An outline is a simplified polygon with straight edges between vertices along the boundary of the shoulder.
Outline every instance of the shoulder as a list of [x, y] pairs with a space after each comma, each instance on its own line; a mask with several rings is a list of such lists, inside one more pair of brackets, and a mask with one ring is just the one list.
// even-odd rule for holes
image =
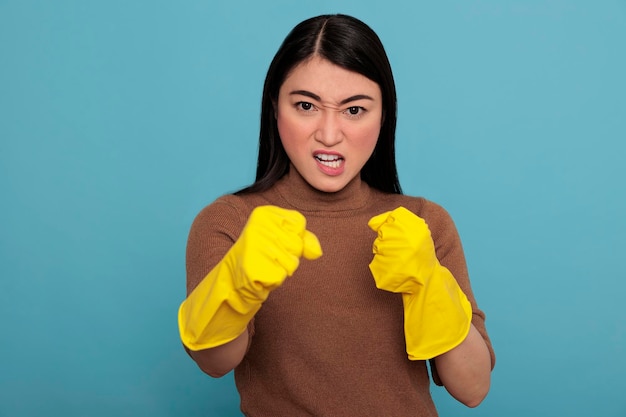
[[218, 198], [200, 210], [194, 219], [191, 228], [191, 234], [197, 233], [204, 234], [211, 230], [229, 234], [233, 233], [237, 234], [245, 224], [249, 215], [253, 208], [246, 200], [248, 200], [237, 195], [229, 194]]
[[268, 204], [262, 193], [255, 193], [253, 194], [245, 194], [241, 195], [235, 194], [226, 194], [221, 196], [201, 210], [197, 217], [201, 219], [207, 218], [218, 217], [240, 218], [246, 220], [254, 208], [260, 205]]
[[199, 212], [198, 217], [203, 218], [203, 217], [224, 216], [224, 215], [229, 216], [242, 214], [249, 211], [246, 199], [233, 194], [228, 194], [221, 196], [205, 207]]
[[202, 225], [206, 225], [239, 229], [245, 224], [254, 208], [263, 205], [272, 204], [264, 193], [252, 193], [248, 194], [226, 194], [219, 197], [200, 211], [193, 221], [192, 228]]

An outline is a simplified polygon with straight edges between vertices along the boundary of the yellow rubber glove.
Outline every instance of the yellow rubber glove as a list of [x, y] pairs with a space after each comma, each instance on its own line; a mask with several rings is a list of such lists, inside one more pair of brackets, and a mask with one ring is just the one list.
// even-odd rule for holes
[[429, 228], [424, 220], [402, 206], [392, 211], [373, 217], [368, 224], [370, 228], [378, 233], [373, 245], [374, 257], [369, 266], [379, 289], [402, 294], [404, 309], [404, 321], [406, 348], [410, 360], [422, 360], [431, 359], [448, 351], [460, 344], [466, 337], [470, 328], [472, 313], [471, 305], [450, 271], [438, 262]]
[[306, 229], [306, 220], [301, 213], [273, 206], [260, 206], [253, 210], [240, 236], [223, 258], [189, 295], [179, 308], [178, 321], [181, 340], [190, 350], [199, 350], [218, 346], [233, 340], [244, 332], [249, 322], [259, 309], [271, 291], [281, 285], [287, 277], [292, 275], [299, 265], [301, 256], [311, 260], [319, 257], [323, 254], [317, 237]]

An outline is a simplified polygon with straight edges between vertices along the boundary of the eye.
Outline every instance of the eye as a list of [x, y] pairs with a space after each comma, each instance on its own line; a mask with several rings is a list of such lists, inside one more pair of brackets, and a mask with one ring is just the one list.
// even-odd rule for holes
[[362, 107], [358, 106], [351, 106], [345, 110], [345, 113], [349, 116], [355, 118], [357, 118], [363, 115], [366, 111], [366, 109]]
[[313, 104], [309, 102], [305, 102], [304, 101], [296, 103], [296, 107], [301, 110], [306, 111], [311, 111], [313, 108]]

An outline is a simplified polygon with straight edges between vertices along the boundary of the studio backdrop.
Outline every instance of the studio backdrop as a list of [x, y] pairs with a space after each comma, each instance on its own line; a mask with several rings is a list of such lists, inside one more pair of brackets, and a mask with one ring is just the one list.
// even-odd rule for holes
[[475, 295], [484, 312], [497, 357], [490, 394], [477, 410], [457, 404], [441, 387], [431, 386], [441, 416], [625, 417], [626, 333], [624, 253], [626, 249], [626, 168], [626, 4], [623, 0], [521, 1], [492, 0], [295, 2], [291, 1], [0, 1], [0, 416], [172, 416], [240, 416], [232, 373], [217, 381], [202, 373], [184, 351], [178, 336], [176, 312], [185, 295], [185, 245], [191, 221], [205, 205], [254, 181], [262, 85], [269, 62], [287, 32], [300, 20], [323, 13], [348, 13], [368, 23], [381, 36], [394, 70], [398, 93], [397, 150], [400, 180], [405, 193], [432, 199], [449, 210], [461, 234]]

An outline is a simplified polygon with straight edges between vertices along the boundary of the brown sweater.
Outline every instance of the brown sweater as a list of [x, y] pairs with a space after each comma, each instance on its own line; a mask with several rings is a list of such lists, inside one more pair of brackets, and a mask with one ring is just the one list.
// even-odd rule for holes
[[283, 177], [270, 191], [242, 196], [228, 195], [221, 197], [201, 211], [192, 225], [187, 246], [187, 291], [191, 291], [221, 259], [239, 235], [253, 207], [269, 204], [300, 211], [307, 218], [307, 228], [318, 236], [324, 255], [315, 261], [302, 260], [299, 268], [282, 286], [272, 292], [251, 324], [251, 342], [245, 358], [235, 370], [235, 381], [240, 394], [242, 412], [249, 417], [297, 417], [301, 416], [358, 417], [401, 417], [438, 416], [429, 391], [429, 378], [426, 361], [409, 361], [405, 349], [402, 300], [400, 295], [377, 289], [368, 265], [372, 258], [372, 244], [376, 235], [366, 224], [375, 215], [403, 206], [425, 219], [430, 228], [440, 262], [452, 272], [473, 305], [473, 323], [483, 336], [495, 360], [484, 322], [484, 314], [478, 308], [471, 290], [461, 243], [451, 218], [443, 208], [425, 199], [393, 194], [386, 194], [371, 188], [357, 178], [342, 191], [331, 194], [320, 192], [309, 186], [296, 172]]

